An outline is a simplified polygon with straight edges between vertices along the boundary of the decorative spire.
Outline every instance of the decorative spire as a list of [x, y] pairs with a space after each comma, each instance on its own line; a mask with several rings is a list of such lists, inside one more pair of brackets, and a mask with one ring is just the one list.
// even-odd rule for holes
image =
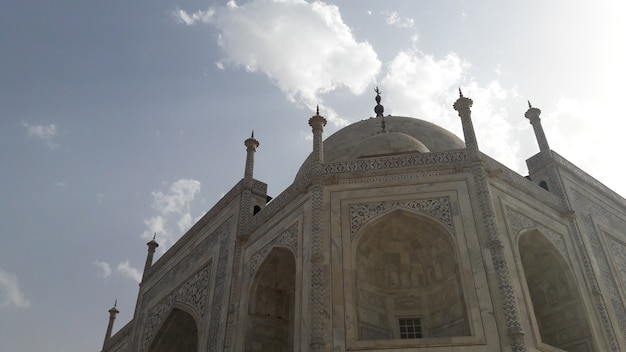
[[155, 241], [156, 235], [156, 231], [153, 236], [153, 239], [147, 243], [148, 248], [148, 252], [146, 260], [144, 267], [143, 276], [144, 279], [149, 269], [152, 265], [154, 255], [156, 248], [160, 245]]
[[114, 322], [119, 311], [116, 307], [117, 305], [117, 299], [116, 299], [113, 307], [108, 311], [109, 313], [109, 321], [105, 335], [105, 336], [103, 344], [103, 351], [105, 346], [107, 341], [111, 336], [113, 328]]
[[324, 117], [319, 114], [319, 106], [318, 104], [316, 114], [310, 118], [308, 122], [312, 129], [313, 135], [313, 152], [316, 163], [322, 164], [323, 160], [323, 150], [322, 139], [323, 127], [326, 125], [327, 121]]
[[245, 140], [244, 145], [246, 146], [247, 154], [244, 174], [244, 178], [248, 178], [251, 179], [253, 175], [254, 161], [254, 153], [256, 152], [256, 148], [260, 145], [258, 141], [254, 137], [254, 131], [251, 132], [251, 137]]
[[466, 146], [469, 156], [474, 158], [478, 158], [478, 146], [471, 117], [471, 109], [473, 102], [470, 98], [464, 97], [462, 93], [461, 88], [459, 88], [459, 97], [453, 105], [453, 108], [457, 111], [462, 123]]
[[525, 116], [530, 122], [533, 127], [534, 132], [541, 152], [545, 151], [550, 150], [548, 142], [542, 127], [540, 118], [541, 110], [532, 106], [528, 100], [529, 109], [526, 111]]
[[384, 117], [383, 114], [384, 110], [384, 106], [380, 104], [381, 100], [381, 96], [380, 95], [381, 93], [378, 87], [379, 86], [377, 86], [374, 91], [376, 92], [376, 95], [375, 100], [377, 104], [375, 107], [374, 112], [376, 113], [376, 117]]

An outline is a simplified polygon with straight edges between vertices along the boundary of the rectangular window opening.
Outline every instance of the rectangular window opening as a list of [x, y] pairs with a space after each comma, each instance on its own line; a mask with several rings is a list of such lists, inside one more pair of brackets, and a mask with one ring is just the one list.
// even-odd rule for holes
[[398, 318], [400, 333], [400, 339], [411, 339], [422, 338], [421, 318], [412, 317], [414, 318]]

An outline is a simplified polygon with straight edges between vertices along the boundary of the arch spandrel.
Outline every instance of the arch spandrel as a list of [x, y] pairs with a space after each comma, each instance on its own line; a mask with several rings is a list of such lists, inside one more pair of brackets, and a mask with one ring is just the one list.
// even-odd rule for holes
[[350, 237], [353, 242], [358, 242], [358, 234], [363, 233], [363, 229], [374, 223], [379, 219], [384, 217], [388, 213], [400, 210], [433, 220], [448, 229], [449, 235], [454, 235], [454, 227], [452, 219], [451, 205], [448, 197], [416, 200], [386, 201], [364, 204], [352, 204], [349, 209], [350, 221]]
[[176, 303], [169, 312], [169, 313], [160, 326], [158, 331], [150, 343], [147, 351], [152, 352], [197, 352], [199, 345], [199, 337], [198, 320], [195, 316], [193, 308], [185, 305]]

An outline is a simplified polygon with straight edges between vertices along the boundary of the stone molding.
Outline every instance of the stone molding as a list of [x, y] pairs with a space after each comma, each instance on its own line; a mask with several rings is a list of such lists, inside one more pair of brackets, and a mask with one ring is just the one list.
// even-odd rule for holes
[[375, 203], [361, 204], [356, 204], [350, 205], [349, 213], [350, 219], [350, 239], [353, 240], [356, 234], [361, 228], [366, 223], [371, 219], [385, 213], [398, 209], [404, 209], [428, 215], [439, 220], [454, 234], [454, 226], [452, 220], [450, 202], [448, 197], [435, 198], [416, 200], [390, 201], [384, 201]]
[[525, 193], [553, 208], [559, 209], [563, 208], [561, 199], [554, 194], [547, 191], [533, 182], [486, 155], [482, 154], [480, 159], [484, 161], [486, 169], [491, 172], [495, 170], [499, 171], [497, 178]]
[[213, 301], [211, 305], [211, 310], [210, 321], [208, 330], [209, 332], [207, 340], [208, 346], [208, 351], [214, 352], [222, 350], [218, 346], [219, 339], [218, 336], [222, 319], [221, 314], [224, 304], [223, 299], [226, 288], [225, 282], [228, 260], [228, 255], [229, 249], [228, 243], [230, 228], [230, 223], [229, 221], [221, 232], [217, 265], [218, 265], [217, 270]]
[[299, 226], [299, 222], [296, 222], [275, 238], [251, 256], [251, 260], [249, 278], [253, 278], [261, 265], [271, 250], [277, 246], [285, 246], [291, 248], [295, 257], [298, 258]]
[[533, 172], [544, 167], [552, 161], [575, 177], [584, 184], [592, 186], [597, 191], [620, 206], [622, 210], [626, 210], [626, 200], [618, 194], [590, 175], [554, 151], [551, 150], [547, 152], [541, 152], [533, 156], [527, 160], [527, 167]]
[[135, 320], [131, 320], [114, 335], [105, 342], [103, 347], [103, 351], [128, 351], [128, 346], [130, 342], [131, 335]]

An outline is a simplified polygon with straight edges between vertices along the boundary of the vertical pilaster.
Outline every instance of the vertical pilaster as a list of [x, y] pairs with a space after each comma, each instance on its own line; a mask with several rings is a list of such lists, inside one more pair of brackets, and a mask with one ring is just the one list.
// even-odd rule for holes
[[242, 191], [241, 196], [237, 226], [237, 234], [234, 245], [232, 274], [229, 296], [229, 301], [226, 322], [226, 334], [222, 351], [227, 352], [231, 351], [235, 342], [234, 337], [239, 301], [241, 295], [240, 288], [242, 277], [243, 258], [242, 255], [243, 248], [247, 241], [249, 235], [246, 230], [248, 222], [250, 221], [252, 213], [252, 193], [251, 189], [253, 181], [254, 155], [259, 145], [259, 141], [254, 138], [254, 132], [252, 132], [251, 137], [245, 140], [244, 143], [247, 152], [244, 176], [244, 187]]
[[[486, 171], [482, 162], [469, 167], [478, 188], [477, 193], [487, 236], [487, 246], [491, 254], [497, 286], [499, 290], [507, 327], [507, 334], [510, 340], [512, 352], [525, 352], [526, 348], [522, 326], [520, 321], [518, 305], [513, 286], [512, 287], [508, 266], [504, 252], [500, 231], [498, 228]], [[459, 88], [459, 99], [452, 105], [461, 118], [468, 156], [475, 161], [479, 161], [479, 152], [476, 137], [471, 118], [471, 108], [474, 102], [463, 95]]]
[[314, 136], [313, 141], [313, 151], [315, 163], [313, 170], [313, 179], [311, 189], [311, 206], [312, 210], [311, 229], [311, 293], [310, 297], [311, 317], [311, 326], [310, 349], [315, 352], [324, 351], [327, 343], [325, 339], [326, 322], [328, 313], [326, 309], [326, 304], [328, 293], [326, 287], [329, 283], [325, 280], [328, 276], [326, 261], [324, 254], [323, 219], [324, 194], [323, 183], [320, 177], [322, 172], [323, 154], [322, 136], [323, 128], [326, 124], [326, 119], [319, 115], [319, 106], [315, 115], [308, 120]]

